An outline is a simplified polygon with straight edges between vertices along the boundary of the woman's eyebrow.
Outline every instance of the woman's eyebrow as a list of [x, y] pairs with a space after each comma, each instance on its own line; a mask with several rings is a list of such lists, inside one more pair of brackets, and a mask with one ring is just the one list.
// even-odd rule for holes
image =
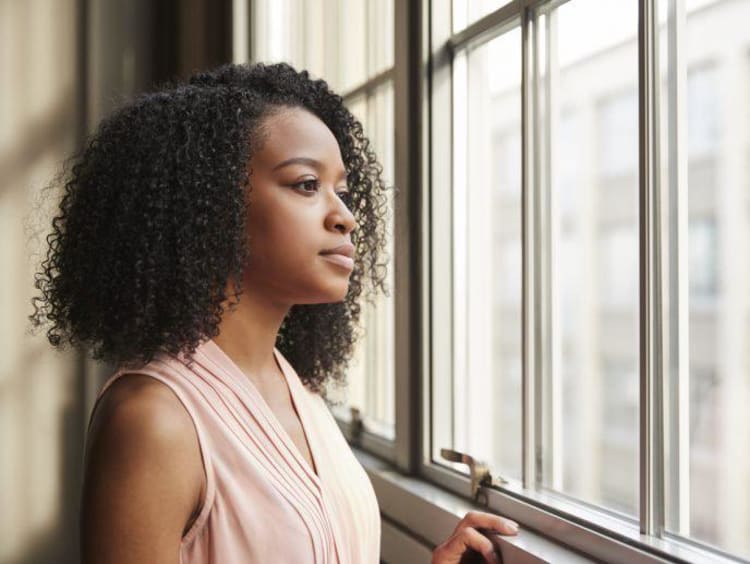
[[[294, 157], [285, 160], [273, 167], [272, 172], [294, 164], [300, 164], [307, 165], [318, 170], [325, 168], [321, 162], [313, 158], [307, 157]], [[340, 169], [338, 177], [339, 179], [346, 178], [346, 170]]]

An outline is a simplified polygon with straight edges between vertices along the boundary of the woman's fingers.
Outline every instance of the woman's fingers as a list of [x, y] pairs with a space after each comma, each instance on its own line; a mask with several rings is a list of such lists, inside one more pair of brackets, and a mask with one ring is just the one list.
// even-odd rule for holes
[[518, 524], [513, 521], [490, 513], [475, 511], [469, 511], [459, 523], [454, 531], [454, 533], [466, 526], [473, 527], [477, 529], [485, 529], [489, 532], [498, 532], [505, 535], [514, 535], [518, 533]]
[[490, 540], [475, 529], [467, 526], [456, 531], [444, 544], [437, 548], [433, 554], [433, 564], [448, 564], [459, 563], [462, 557], [470, 550], [476, 551], [482, 555], [486, 561], [492, 564], [499, 564], [500, 560], [495, 552], [494, 546]]
[[475, 511], [469, 511], [460, 521], [449, 539], [435, 550], [433, 554], [433, 564], [453, 564], [461, 562], [462, 557], [468, 555], [472, 550], [481, 554], [487, 562], [496, 563], [501, 561], [495, 552], [493, 542], [484, 534], [497, 533], [508, 535], [514, 535], [518, 533], [518, 526], [515, 522], [490, 513]]

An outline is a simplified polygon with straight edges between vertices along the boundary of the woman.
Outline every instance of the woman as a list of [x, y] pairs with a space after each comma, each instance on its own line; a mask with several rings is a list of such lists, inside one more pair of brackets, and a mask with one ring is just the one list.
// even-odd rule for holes
[[[188, 83], [139, 97], [104, 121], [70, 170], [44, 262], [37, 276], [34, 323], [51, 322], [47, 337], [55, 346], [78, 345], [118, 367], [98, 395], [87, 438], [82, 508], [82, 555], [85, 562], [378, 562], [381, 521], [372, 486], [339, 431], [322, 398], [325, 384], [341, 382], [356, 339], [360, 299], [382, 288], [385, 198], [381, 170], [359, 123], [326, 84], [284, 64], [226, 67], [193, 76]], [[482, 527], [513, 535], [516, 525], [491, 514], [471, 512], [434, 554], [434, 562], [457, 562], [472, 549], [494, 559], [491, 542], [475, 529]]]

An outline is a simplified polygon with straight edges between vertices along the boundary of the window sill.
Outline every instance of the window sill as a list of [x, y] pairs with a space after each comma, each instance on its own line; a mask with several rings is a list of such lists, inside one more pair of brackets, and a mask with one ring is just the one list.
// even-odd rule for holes
[[[360, 450], [353, 448], [355, 455], [366, 470], [375, 490], [384, 522], [384, 538], [404, 544], [401, 535], [408, 534], [423, 546], [422, 550], [410, 548], [411, 553], [421, 556], [420, 560], [428, 562], [433, 548], [448, 538], [467, 511], [482, 508], [473, 505], [466, 500], [422, 480], [404, 475], [394, 470], [390, 464]], [[523, 528], [518, 536], [508, 537], [497, 535], [492, 539], [505, 564], [522, 563], [542, 563], [551, 562], [563, 564], [594, 562], [529, 530]], [[414, 560], [403, 558], [403, 562]]]
[[[354, 447], [353, 452], [368, 474], [377, 496], [383, 521], [384, 557], [392, 564], [400, 562], [429, 562], [430, 551], [449, 537], [462, 517], [470, 510], [490, 511], [425, 480], [402, 474], [387, 462]], [[555, 529], [552, 533], [556, 540], [529, 528], [527, 520], [508, 514], [522, 525], [520, 535], [513, 537], [496, 535], [492, 538], [505, 563], [575, 563], [605, 561], [610, 562], [646, 563], [663, 562], [734, 562], [729, 559], [678, 542], [667, 548], [665, 541], [654, 540], [662, 550], [672, 553], [661, 557], [602, 535], [559, 517], [551, 518], [542, 510], [516, 499], [515, 503], [527, 506], [523, 514], [535, 515], [529, 522], [542, 523]], [[568, 545], [567, 540], [579, 550], [587, 550], [594, 545], [596, 550], [593, 555], [584, 555]], [[407, 560], [401, 556], [406, 548], [414, 556]]]

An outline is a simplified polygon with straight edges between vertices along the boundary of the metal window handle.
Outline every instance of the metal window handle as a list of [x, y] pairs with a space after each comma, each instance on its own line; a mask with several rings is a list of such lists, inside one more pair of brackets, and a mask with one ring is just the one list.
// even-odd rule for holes
[[443, 448], [440, 452], [442, 458], [450, 462], [466, 464], [469, 468], [471, 482], [470, 486], [472, 499], [476, 502], [480, 502], [478, 497], [483, 496], [482, 503], [486, 506], [488, 502], [487, 492], [481, 488], [495, 485], [499, 486], [507, 483], [507, 480], [499, 476], [493, 479], [487, 464], [476, 460], [470, 455], [457, 451]]
[[361, 440], [361, 436], [364, 429], [364, 423], [362, 418], [360, 409], [356, 407], [350, 407], [350, 411], [351, 419], [350, 418], [351, 439], [354, 444], [359, 445]]

